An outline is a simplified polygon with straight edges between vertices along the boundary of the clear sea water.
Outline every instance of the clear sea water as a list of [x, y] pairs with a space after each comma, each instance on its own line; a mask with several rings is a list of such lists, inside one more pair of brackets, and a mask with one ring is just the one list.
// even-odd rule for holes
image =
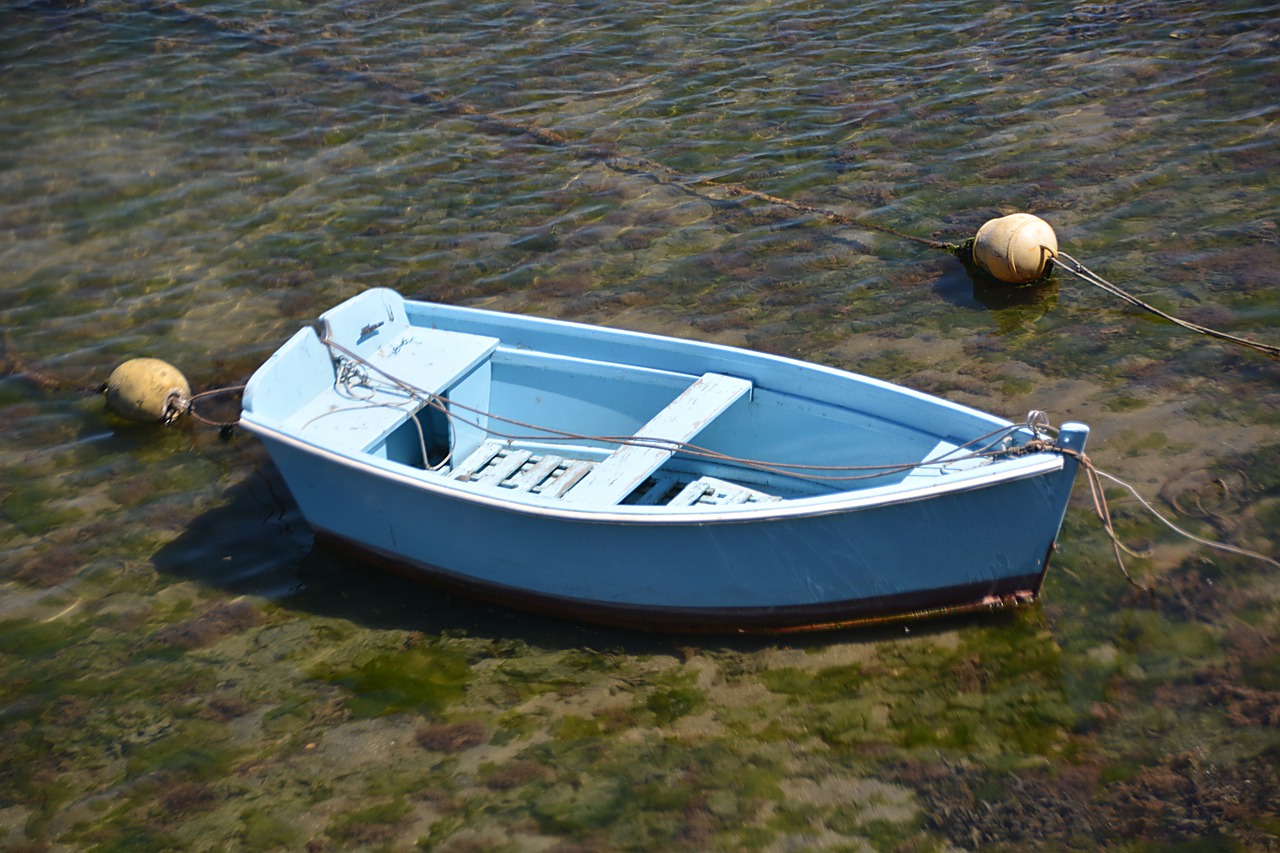
[[1047, 283], [1015, 291], [975, 281], [954, 257], [910, 241], [725, 192], [730, 183], [929, 239], [960, 243], [996, 214], [1028, 210], [1050, 221], [1066, 251], [1145, 301], [1199, 324], [1280, 344], [1280, 4], [1229, 2], [546, 2], [0, 1], [0, 847], [19, 850], [320, 849], [555, 850], [1269, 850], [1280, 840], [1280, 574], [1266, 565], [1186, 544], [1118, 491], [1111, 494], [1119, 535], [1148, 556], [1125, 560], [1148, 594], [1124, 582], [1081, 485], [1040, 604], [1011, 614], [783, 639], [636, 636], [544, 620], [452, 599], [319, 550], [253, 438], [195, 425], [132, 427], [108, 416], [94, 388], [126, 357], [167, 358], [201, 390], [233, 385], [319, 311], [365, 288], [751, 346], [872, 374], [1015, 418], [1034, 408], [1092, 425], [1091, 456], [1193, 532], [1275, 556], [1280, 547], [1280, 365], [1265, 356], [1193, 335], [1129, 307], [1059, 270]]

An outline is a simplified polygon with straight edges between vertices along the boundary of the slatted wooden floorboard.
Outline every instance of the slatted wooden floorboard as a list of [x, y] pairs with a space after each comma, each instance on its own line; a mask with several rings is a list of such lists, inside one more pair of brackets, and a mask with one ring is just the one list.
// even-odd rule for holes
[[493, 441], [484, 443], [453, 470], [450, 476], [461, 481], [483, 483], [522, 492], [538, 493], [552, 497], [560, 497], [590, 471], [595, 463], [585, 460], [566, 459], [553, 454], [537, 455], [527, 450], [515, 449]]
[[[553, 454], [537, 455], [530, 451], [507, 446], [499, 442], [490, 441], [483, 444], [447, 475], [455, 479], [492, 485], [518, 492], [529, 492], [555, 498], [562, 497], [596, 465], [593, 461], [569, 459]], [[639, 497], [632, 500], [633, 505], [682, 507], [701, 506], [726, 506], [748, 503], [767, 503], [779, 500], [777, 496], [724, 480], [706, 476], [691, 480], [673, 473], [656, 475], [642, 483], [636, 491]]]

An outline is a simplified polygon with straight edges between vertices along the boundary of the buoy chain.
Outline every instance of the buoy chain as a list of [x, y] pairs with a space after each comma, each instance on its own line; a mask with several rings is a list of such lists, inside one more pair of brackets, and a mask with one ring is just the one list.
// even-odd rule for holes
[[178, 393], [172, 393], [166, 399], [164, 413], [161, 421], [166, 425], [171, 424], [183, 415], [191, 412], [191, 399]]
[[88, 384], [66, 380], [36, 369], [16, 361], [0, 361], [0, 377], [12, 377], [25, 379], [43, 391], [76, 391], [89, 394], [101, 393], [105, 388], [105, 383]]
[[291, 42], [288, 37], [272, 30], [269, 26], [244, 24], [237, 21], [229, 21], [198, 10], [174, 0], [146, 0], [145, 5], [154, 13], [179, 17], [217, 31], [247, 38], [264, 46], [274, 48], [286, 46]]

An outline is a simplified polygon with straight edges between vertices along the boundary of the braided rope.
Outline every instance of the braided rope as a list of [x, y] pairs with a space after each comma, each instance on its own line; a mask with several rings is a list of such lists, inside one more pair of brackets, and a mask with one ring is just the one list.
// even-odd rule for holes
[[1065, 252], [1059, 251], [1056, 258], [1069, 262], [1060, 266], [1085, 281], [1129, 303], [1190, 331], [1253, 349], [1275, 358], [1280, 358], [1280, 346], [1268, 344], [1232, 335], [1181, 319], [1160, 310], [1146, 303], [1088, 269], [1079, 261]]
[[[452, 422], [455, 418], [494, 437], [510, 441], [588, 441], [622, 446], [627, 445], [662, 448], [703, 459], [739, 465], [766, 473], [813, 481], [850, 481], [876, 478], [926, 467], [936, 467], [972, 459], [991, 459], [1021, 454], [1021, 449], [1010, 445], [1012, 435], [1026, 426], [1036, 437], [1048, 419], [1037, 422], [1029, 415], [1027, 424], [1001, 427], [979, 436], [935, 458], [905, 462], [870, 465], [814, 465], [755, 459], [725, 454], [688, 442], [656, 437], [628, 435], [624, 436], [580, 433], [533, 424], [465, 405], [455, 400], [445, 400], [389, 373], [324, 335], [320, 341], [341, 356], [336, 362], [350, 361], [377, 373], [405, 393], [442, 413]], [[538, 434], [522, 434], [505, 432], [480, 421], [497, 421]], [[476, 416], [476, 421], [463, 419], [456, 413], [457, 408]], [[339, 376], [345, 368], [339, 366]], [[388, 405], [374, 402], [368, 405]], [[1041, 417], [1043, 412], [1032, 412]]]

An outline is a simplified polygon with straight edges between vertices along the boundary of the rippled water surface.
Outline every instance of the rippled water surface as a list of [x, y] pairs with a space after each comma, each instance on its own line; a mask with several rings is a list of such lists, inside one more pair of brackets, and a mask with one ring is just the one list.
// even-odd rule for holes
[[[952, 255], [870, 228], [839, 224], [804, 205], [931, 240], [962, 243], [992, 216], [1024, 209], [1047, 219], [1068, 251], [1148, 303], [1201, 325], [1280, 344], [1280, 5], [1237, 2], [487, 2], [0, 2], [0, 439], [0, 845], [16, 849], [864, 850], [1013, 849], [1272, 849], [1280, 840], [1280, 577], [1267, 565], [1187, 544], [1116, 490], [1117, 532], [1148, 556], [1125, 561], [1149, 595], [1124, 582], [1081, 486], [1040, 604], [1014, 614], [782, 640], [635, 636], [524, 617], [447, 598], [319, 550], [254, 439], [191, 424], [135, 428], [109, 417], [94, 390], [122, 359], [147, 354], [177, 363], [199, 390], [237, 384], [300, 324], [363, 288], [739, 344], [859, 370], [1014, 418], [1034, 408], [1093, 426], [1092, 457], [1194, 533], [1276, 555], [1280, 522], [1280, 366], [1265, 356], [1186, 333], [1058, 271], [1047, 283], [1014, 291], [974, 280]], [[734, 192], [737, 186], [792, 201], [790, 207]]]

